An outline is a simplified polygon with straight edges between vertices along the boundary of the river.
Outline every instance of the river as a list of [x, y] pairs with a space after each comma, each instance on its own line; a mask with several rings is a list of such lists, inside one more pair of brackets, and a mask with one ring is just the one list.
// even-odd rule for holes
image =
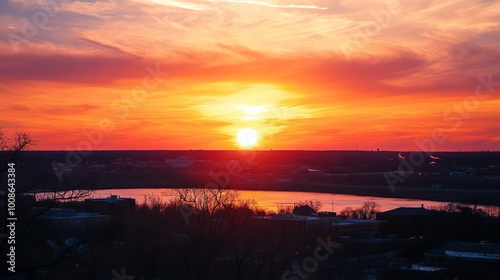
[[[298, 202], [306, 200], [319, 200], [322, 204], [321, 211], [332, 211], [339, 212], [347, 207], [358, 208], [365, 202], [374, 202], [378, 204], [380, 211], [385, 211], [399, 207], [419, 207], [423, 204], [426, 208], [440, 205], [444, 202], [440, 202], [425, 200], [391, 198], [340, 194], [317, 193], [309, 192], [277, 191], [260, 191], [239, 190], [239, 199], [246, 200], [255, 200], [258, 206], [267, 210], [276, 210], [278, 205], [293, 205], [294, 202]], [[153, 194], [161, 197], [165, 202], [174, 198], [171, 196], [172, 190], [166, 189], [147, 189], [139, 188], [137, 189], [114, 189], [96, 190], [92, 197], [95, 198], [104, 198], [110, 195], [117, 195], [125, 198], [134, 198], [137, 203], [142, 203], [146, 194]]]

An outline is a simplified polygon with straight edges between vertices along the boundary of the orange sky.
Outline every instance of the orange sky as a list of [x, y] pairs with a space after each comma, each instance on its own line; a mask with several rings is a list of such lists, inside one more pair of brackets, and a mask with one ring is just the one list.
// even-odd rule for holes
[[[487, 0], [406, 1], [242, 0], [215, 0], [171, 1], [167, 0], [47, 1], [9, 0], [0, 2], [0, 126], [6, 132], [29, 131], [42, 150], [89, 149], [240, 149], [236, 139], [240, 129], [249, 128], [258, 132], [257, 149], [344, 149], [419, 150], [416, 142], [429, 140], [436, 128], [446, 134], [446, 140], [435, 145], [436, 150], [500, 150], [500, 2]], [[104, 124], [113, 126], [108, 131]]]

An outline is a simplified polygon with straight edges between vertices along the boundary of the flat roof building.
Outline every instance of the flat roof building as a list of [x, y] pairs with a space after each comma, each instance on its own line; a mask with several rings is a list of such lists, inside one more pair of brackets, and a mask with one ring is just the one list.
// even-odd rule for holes
[[332, 225], [334, 230], [338, 235], [343, 236], [348, 236], [358, 238], [358, 237], [363, 238], [371, 237], [375, 235], [380, 233], [382, 228], [386, 222], [377, 220], [370, 220], [355, 219], [351, 220], [340, 220], [334, 221]]
[[111, 195], [106, 198], [97, 198], [85, 199], [85, 209], [89, 211], [93, 211], [101, 213], [111, 213], [115, 211], [128, 210], [135, 209], [136, 203], [135, 199], [131, 198], [123, 198], [116, 195]]
[[50, 235], [65, 236], [77, 235], [83, 233], [87, 230], [93, 230], [97, 228], [101, 228], [109, 223], [110, 219], [110, 215], [104, 215], [96, 213], [82, 212], [77, 212], [76, 209], [66, 208], [55, 208], [33, 207], [32, 211], [38, 222], [40, 227], [44, 229], [44, 231]]
[[425, 264], [435, 266], [448, 267], [464, 276], [468, 275], [476, 277], [475, 279], [500, 279], [500, 243], [488, 244], [490, 243], [482, 243], [466, 242], [452, 241], [444, 245], [435, 249], [428, 251], [424, 254], [425, 260]]
[[255, 222], [265, 223], [288, 228], [288, 229], [293, 230], [300, 234], [307, 234], [311, 233], [315, 234], [323, 232], [327, 232], [331, 231], [333, 221], [339, 218], [333, 217], [304, 216], [299, 215], [288, 214], [288, 215], [261, 216], [251, 218]]

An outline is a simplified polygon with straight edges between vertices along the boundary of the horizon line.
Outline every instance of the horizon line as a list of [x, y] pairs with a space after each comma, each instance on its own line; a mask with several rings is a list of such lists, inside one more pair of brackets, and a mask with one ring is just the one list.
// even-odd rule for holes
[[278, 149], [280, 150], [274, 149], [123, 149], [95, 150], [37, 150], [32, 149], [28, 150], [23, 150], [19, 152], [128, 152], [137, 151], [141, 152], [154, 151], [191, 151], [189, 152], [198, 151], [221, 152], [246, 152], [250, 151], [261, 152], [292, 152], [296, 151], [313, 152], [383, 152], [402, 152], [406, 153], [419, 152], [431, 154], [434, 153], [478, 153], [476, 152], [485, 153], [493, 153], [500, 152], [500, 150], [442, 150], [432, 151], [410, 150], [375, 150], [359, 149], [355, 150], [349, 149], [328, 149], [330, 150], [322, 149]]

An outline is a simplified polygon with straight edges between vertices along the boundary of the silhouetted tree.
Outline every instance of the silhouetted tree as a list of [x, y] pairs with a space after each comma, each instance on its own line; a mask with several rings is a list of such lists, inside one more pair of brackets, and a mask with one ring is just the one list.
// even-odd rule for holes
[[359, 218], [356, 215], [356, 210], [351, 207], [345, 207], [344, 209], [340, 211], [339, 215], [348, 218], [355, 219]]
[[365, 219], [375, 219], [376, 217], [376, 213], [378, 212], [379, 206], [377, 203], [373, 202], [365, 202], [361, 208], [361, 214], [364, 220]]
[[[15, 214], [17, 218], [16, 225], [16, 265], [15, 274], [21, 274], [41, 268], [45, 268], [59, 264], [65, 260], [72, 259], [78, 257], [74, 252], [79, 252], [78, 248], [81, 244], [77, 242], [72, 246], [67, 247], [65, 251], [54, 257], [48, 258], [41, 258], [37, 261], [33, 261], [34, 256], [37, 248], [46, 243], [46, 239], [37, 227], [38, 218], [45, 213], [51, 208], [55, 207], [65, 202], [72, 202], [83, 199], [91, 194], [91, 191], [81, 190], [77, 187], [67, 189], [63, 191], [53, 191], [34, 195], [33, 191], [44, 183], [44, 181], [32, 180], [20, 180], [18, 176], [15, 181]], [[3, 175], [9, 170], [9, 163], [13, 163], [16, 170], [16, 175], [21, 166], [15, 163], [20, 152], [27, 150], [35, 146], [35, 142], [27, 132], [17, 132], [13, 138], [9, 138], [0, 128], [0, 174]], [[7, 215], [8, 195], [7, 191], [2, 190], [0, 193], [0, 221], [6, 221]], [[5, 256], [10, 245], [6, 242], [0, 242], [0, 255]], [[3, 261], [0, 267], [0, 277], [7, 272], [7, 263]], [[7, 232], [7, 223], [2, 223], [0, 231]], [[44, 209], [34, 212], [30, 210], [34, 206], [40, 206]]]
[[379, 206], [377, 203], [373, 202], [365, 202], [362, 206], [356, 209], [354, 209], [351, 207], [347, 207], [342, 210], [339, 214], [341, 216], [351, 219], [375, 219], [376, 217], [376, 213], [379, 212]]
[[321, 209], [322, 205], [321, 201], [317, 200], [305, 200], [305, 201], [297, 203], [296, 205], [301, 206], [307, 206], [311, 208], [314, 212], [318, 212]]
[[8, 163], [14, 162], [15, 157], [17, 156], [20, 151], [26, 150], [35, 146], [35, 141], [31, 138], [29, 133], [25, 132], [16, 132], [16, 136], [12, 138], [7, 137], [0, 127], [0, 175], [7, 171], [8, 167]]
[[293, 210], [293, 214], [303, 216], [309, 216], [314, 213], [315, 213], [314, 209], [307, 205], [303, 205], [299, 206], [296, 206]]
[[284, 205], [282, 204], [277, 206], [277, 210], [276, 214], [279, 215], [289, 215], [293, 213], [293, 206], [291, 205]]
[[211, 188], [207, 188], [195, 180], [187, 180], [181, 188], [175, 190], [179, 203], [179, 209], [185, 221], [184, 225], [181, 229], [185, 238], [182, 238], [182, 257], [183, 257], [188, 279], [216, 279], [216, 259], [224, 254], [228, 254], [227, 247], [230, 237], [243, 227], [253, 214], [246, 201], [239, 201], [237, 191], [221, 186], [217, 185]]

